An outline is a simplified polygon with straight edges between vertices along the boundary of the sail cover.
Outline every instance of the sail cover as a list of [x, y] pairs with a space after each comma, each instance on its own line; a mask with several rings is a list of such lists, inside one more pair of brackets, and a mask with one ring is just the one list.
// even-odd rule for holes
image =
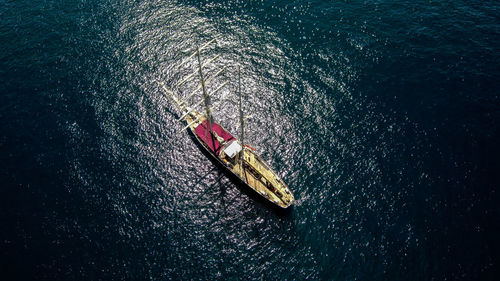
[[[211, 150], [217, 155], [219, 155], [221, 147], [221, 145], [218, 140], [214, 137], [213, 139], [215, 143], [215, 146], [213, 142], [212, 144], [212, 139], [210, 135], [211, 134], [207, 132], [205, 135], [205, 131], [208, 130], [208, 120], [205, 120], [202, 124], [198, 125], [195, 130], [196, 135], [202, 139], [204, 143], [208, 145]], [[212, 129], [216, 134], [222, 138], [227, 142], [234, 139], [234, 137], [229, 133], [222, 128], [222, 127], [215, 123], [212, 123]]]

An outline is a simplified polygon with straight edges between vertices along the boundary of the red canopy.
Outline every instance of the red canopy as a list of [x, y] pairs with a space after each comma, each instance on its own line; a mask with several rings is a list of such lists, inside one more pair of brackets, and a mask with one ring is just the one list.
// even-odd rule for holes
[[[199, 137], [208, 145], [210, 149], [218, 155], [220, 151], [221, 145], [217, 140], [215, 137], [213, 139], [215, 143], [215, 147], [209, 132], [204, 133], [208, 128], [208, 120], [205, 120], [202, 124], [198, 125], [195, 129], [195, 132], [197, 135]], [[234, 139], [234, 138], [231, 134], [226, 131], [219, 125], [215, 123], [212, 123], [212, 129], [219, 137], [223, 138], [226, 142]]]

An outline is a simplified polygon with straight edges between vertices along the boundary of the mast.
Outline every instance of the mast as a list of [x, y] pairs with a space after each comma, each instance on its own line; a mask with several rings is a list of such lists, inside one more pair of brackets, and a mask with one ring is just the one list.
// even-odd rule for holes
[[[201, 49], [197, 48], [197, 57], [199, 65], [198, 70], [199, 68], [199, 73], [200, 77], [204, 102], [205, 100], [205, 104], [207, 123], [209, 128], [210, 136], [212, 143], [213, 148], [215, 154], [215, 148], [216, 150], [214, 138], [212, 131], [212, 121], [213, 123], [212, 117], [210, 113], [210, 105], [209, 96], [206, 91], [204, 78], [202, 70], [202, 67], [200, 55], [200, 50]], [[207, 131], [205, 128], [205, 138], [206, 136]]]
[[239, 157], [240, 163], [240, 168], [241, 170], [240, 175], [243, 174], [245, 178], [245, 182], [248, 182], [244, 166], [244, 152], [245, 148], [244, 141], [244, 121], [242, 105], [241, 83], [240, 65], [238, 63], [238, 82], [239, 102], [239, 107], [240, 127], [240, 140], [242, 147]]
[[239, 101], [239, 108], [240, 126], [240, 140], [243, 146], [244, 140], [244, 121], [242, 105], [241, 83], [240, 66], [241, 65], [238, 65], [238, 83]]

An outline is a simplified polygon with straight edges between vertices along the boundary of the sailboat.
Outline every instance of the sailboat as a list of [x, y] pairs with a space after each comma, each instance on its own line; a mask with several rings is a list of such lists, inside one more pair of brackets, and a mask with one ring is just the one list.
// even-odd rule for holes
[[[213, 108], [209, 99], [224, 87], [228, 82], [222, 84], [210, 93], [207, 92], [207, 83], [211, 82], [225, 70], [224, 68], [206, 80], [203, 71], [203, 67], [217, 59], [219, 55], [202, 64], [201, 51], [217, 40], [213, 39], [197, 49], [177, 67], [180, 67], [196, 57], [198, 65], [198, 69], [173, 86], [178, 88], [187, 81], [199, 75], [200, 85], [190, 94], [182, 100], [172, 89], [167, 88], [163, 82], [158, 83], [168, 95], [181, 114], [179, 121], [185, 122], [185, 127], [181, 130], [190, 130], [195, 139], [208, 154], [230, 173], [237, 177], [243, 184], [273, 204], [285, 209], [291, 206], [294, 201], [294, 197], [289, 188], [265, 160], [257, 154], [254, 148], [244, 142], [244, 119], [242, 107], [241, 82], [240, 68], [238, 65], [238, 80], [240, 137], [236, 138], [222, 126], [214, 121], [212, 114]], [[194, 105], [187, 105], [188, 100], [201, 91], [202, 99]], [[205, 111], [196, 109], [203, 103]]]

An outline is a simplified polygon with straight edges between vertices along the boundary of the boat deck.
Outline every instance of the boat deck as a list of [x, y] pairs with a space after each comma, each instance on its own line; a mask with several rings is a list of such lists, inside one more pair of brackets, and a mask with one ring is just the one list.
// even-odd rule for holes
[[[287, 208], [292, 204], [294, 200], [293, 196], [286, 185], [260, 156], [255, 153], [253, 149], [243, 145], [242, 162], [240, 158], [241, 154], [231, 159], [221, 152], [222, 144], [216, 139], [212, 139], [209, 134], [204, 133], [208, 127], [206, 118], [196, 111], [194, 111], [186, 117], [186, 121], [190, 124], [189, 128], [197, 137], [207, 150], [211, 151], [216, 159], [224, 165], [234, 174], [255, 191], [262, 196], [283, 208]], [[220, 140], [224, 142], [229, 142], [236, 139], [219, 125], [213, 122], [212, 128], [221, 139]]]
[[[245, 148], [243, 155], [244, 162], [237, 161], [231, 171], [236, 174], [245, 182], [253, 188], [258, 193], [277, 204], [283, 207], [287, 207], [293, 200], [292, 194], [288, 192], [288, 189], [282, 181], [277, 179], [277, 175], [272, 171], [264, 161], [249, 148]], [[241, 163], [243, 163], [243, 168], [242, 170]]]

